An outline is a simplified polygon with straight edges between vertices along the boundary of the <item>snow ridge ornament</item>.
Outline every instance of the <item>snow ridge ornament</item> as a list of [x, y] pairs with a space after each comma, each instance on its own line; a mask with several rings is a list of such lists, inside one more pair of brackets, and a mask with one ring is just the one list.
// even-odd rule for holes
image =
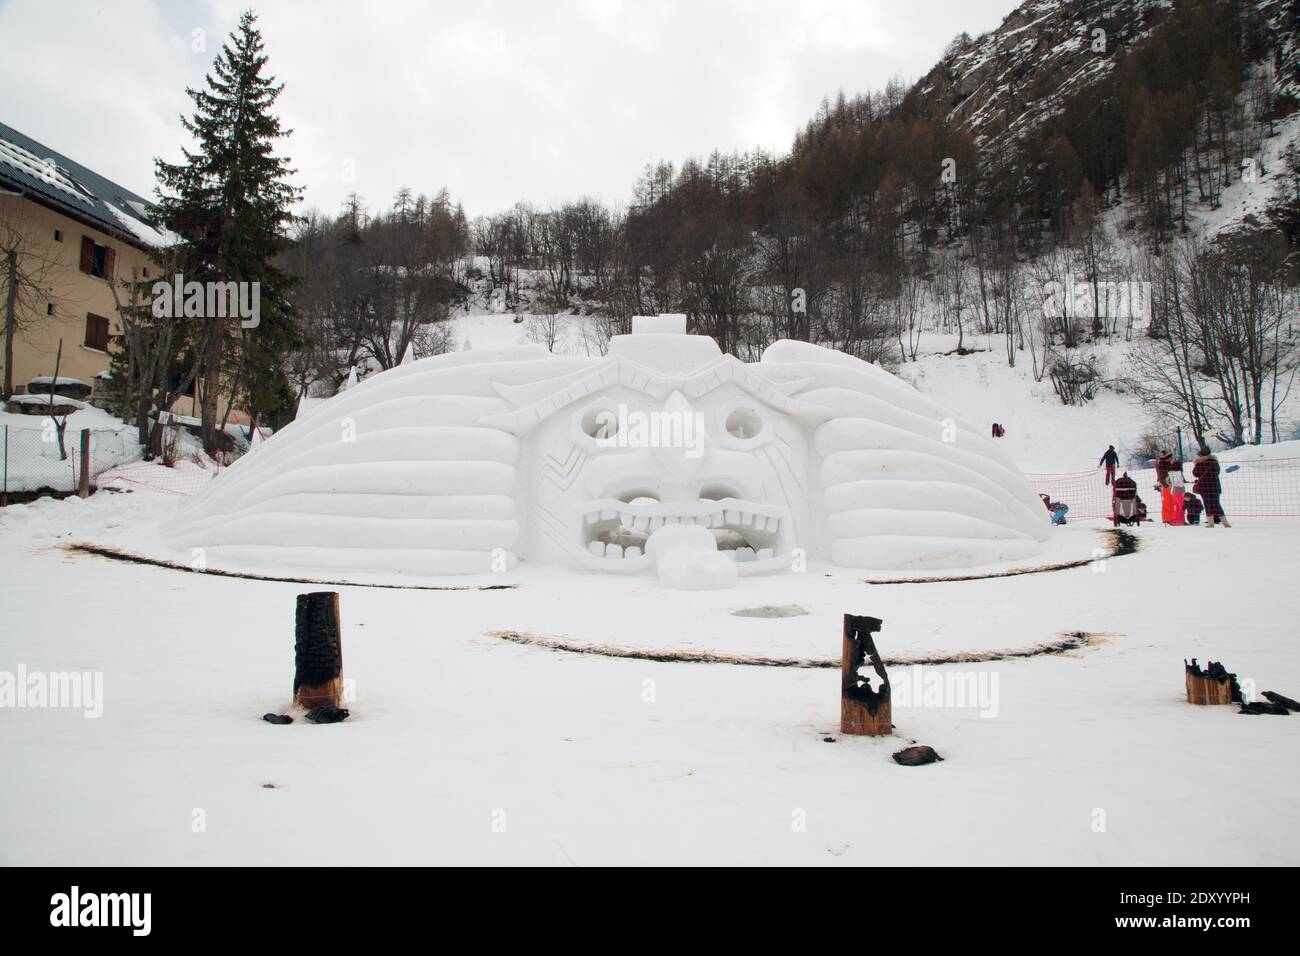
[[[210, 565], [324, 569], [336, 574], [381, 572], [434, 575], [500, 572], [520, 559], [605, 573], [658, 574], [661, 580], [685, 580], [653, 555], [648, 543], [665, 527], [695, 526], [714, 538], [679, 534], [672, 551], [701, 568], [721, 587], [735, 578], [714, 568], [720, 557], [734, 563], [738, 574], [785, 573], [806, 557], [854, 568], [885, 569], [965, 567], [1033, 557], [1050, 532], [1048, 517], [1018, 469], [990, 439], [883, 369], [841, 352], [802, 342], [778, 341], [754, 364], [724, 354], [709, 336], [641, 331], [613, 338], [605, 356], [554, 355], [538, 344], [432, 356], [369, 376], [309, 410], [223, 473], [163, 527], [169, 544], [206, 549]], [[644, 429], [622, 440], [608, 431], [640, 418], [687, 415], [693, 427]], [[353, 424], [355, 441], [339, 441], [342, 420]]]

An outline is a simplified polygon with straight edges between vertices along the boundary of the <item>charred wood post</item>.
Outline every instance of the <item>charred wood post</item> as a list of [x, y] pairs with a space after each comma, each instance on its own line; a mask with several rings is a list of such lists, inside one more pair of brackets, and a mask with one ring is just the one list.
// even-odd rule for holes
[[1202, 669], [1194, 657], [1189, 664], [1185, 659], [1185, 682], [1187, 699], [1189, 703], [1200, 705], [1218, 705], [1243, 702], [1236, 674], [1228, 672], [1221, 662], [1209, 662], [1206, 668]]
[[1262, 696], [1271, 702], [1293, 712], [1300, 712], [1300, 702], [1276, 692], [1270, 691], [1264, 691]]
[[296, 603], [294, 703], [308, 710], [324, 706], [338, 707], [342, 700], [342, 666], [341, 635], [338, 592], [327, 591], [298, 594]]
[[[878, 618], [844, 614], [841, 674], [841, 734], [881, 736], [892, 733], [892, 710], [889, 680], [872, 636], [881, 629], [883, 622]], [[858, 673], [859, 669], [869, 663], [880, 681], [880, 688], [873, 690], [868, 679]]]

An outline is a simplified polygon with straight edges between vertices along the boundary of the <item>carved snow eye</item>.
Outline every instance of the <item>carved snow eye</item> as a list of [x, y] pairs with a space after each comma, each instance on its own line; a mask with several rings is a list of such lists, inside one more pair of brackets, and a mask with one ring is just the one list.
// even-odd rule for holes
[[610, 438], [617, 434], [619, 425], [617, 413], [613, 409], [601, 406], [593, 406], [585, 411], [581, 418], [580, 425], [582, 432], [591, 438], [599, 440]]
[[732, 409], [725, 419], [725, 430], [735, 440], [746, 441], [756, 438], [761, 435], [766, 426], [764, 420], [756, 410], [750, 407], [743, 406]]

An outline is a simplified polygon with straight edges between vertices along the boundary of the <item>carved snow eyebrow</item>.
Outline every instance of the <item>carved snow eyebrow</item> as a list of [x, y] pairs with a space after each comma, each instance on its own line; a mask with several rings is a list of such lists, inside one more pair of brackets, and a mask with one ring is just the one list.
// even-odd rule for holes
[[669, 377], [625, 359], [610, 359], [592, 371], [515, 386], [493, 384], [497, 394], [517, 407], [514, 411], [489, 415], [479, 421], [479, 425], [521, 434], [572, 404], [611, 386], [620, 385], [660, 400], [666, 400], [675, 390], [690, 399], [701, 397], [728, 383], [733, 383], [758, 400], [813, 427], [833, 417], [829, 409], [790, 396], [812, 383], [812, 378], [775, 383], [732, 356], [725, 356], [686, 377]]

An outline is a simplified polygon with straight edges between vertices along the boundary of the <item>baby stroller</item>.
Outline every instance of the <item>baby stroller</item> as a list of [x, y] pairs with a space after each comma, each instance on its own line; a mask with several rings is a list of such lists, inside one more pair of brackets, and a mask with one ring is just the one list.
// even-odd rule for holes
[[1137, 497], [1129, 499], [1114, 498], [1113, 503], [1113, 522], [1114, 526], [1125, 525], [1136, 525], [1142, 522], [1145, 509]]
[[1121, 478], [1115, 480], [1112, 486], [1112, 520], [1114, 526], [1139, 524], [1145, 518], [1145, 508], [1137, 494], [1136, 482], [1125, 473]]

